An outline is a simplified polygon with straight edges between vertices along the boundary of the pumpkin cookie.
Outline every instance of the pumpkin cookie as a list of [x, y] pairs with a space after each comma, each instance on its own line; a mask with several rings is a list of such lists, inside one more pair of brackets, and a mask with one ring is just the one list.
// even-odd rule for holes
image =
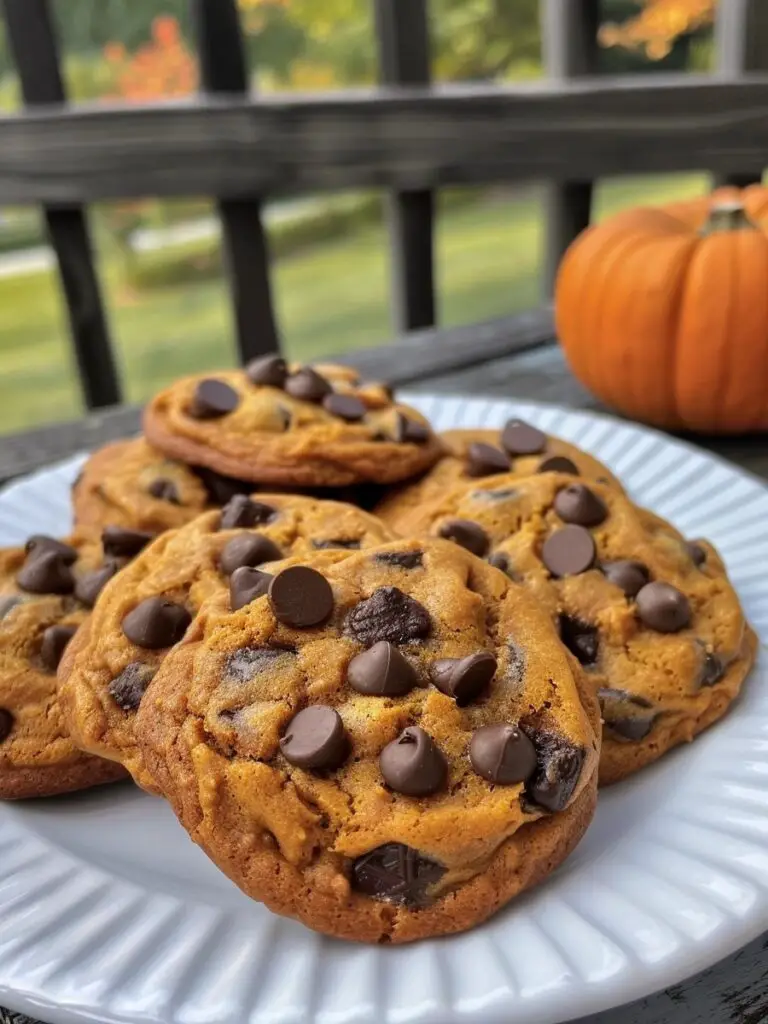
[[143, 763], [135, 737], [136, 712], [150, 679], [170, 648], [181, 639], [194, 613], [207, 597], [231, 583], [246, 595], [264, 575], [254, 567], [289, 556], [338, 550], [349, 551], [390, 540], [393, 534], [376, 518], [350, 505], [298, 496], [260, 494], [252, 499], [238, 495], [221, 511], [208, 511], [180, 529], [162, 534], [102, 593], [89, 623], [70, 645], [59, 669], [60, 698], [71, 734], [85, 750], [124, 764], [140, 785], [153, 792], [154, 784]]
[[236, 493], [251, 493], [254, 485], [220, 476], [211, 471], [197, 470], [180, 462], [167, 458], [141, 438], [108, 444], [89, 457], [73, 487], [72, 497], [75, 526], [87, 529], [116, 525], [159, 533], [165, 530], [180, 527], [208, 508], [224, 505]]
[[665, 521], [636, 507], [614, 488], [591, 481], [588, 485], [563, 474], [541, 474], [499, 488], [495, 478], [465, 486], [411, 515], [406, 526], [414, 533], [446, 537], [484, 557], [522, 583], [541, 600], [559, 626], [563, 642], [582, 663], [599, 698], [605, 723], [600, 768], [601, 783], [612, 783], [656, 760], [669, 749], [692, 738], [723, 715], [737, 695], [754, 659], [756, 642], [717, 552], [707, 542], [688, 543]]
[[393, 401], [387, 388], [377, 384], [361, 384], [356, 373], [348, 368], [331, 366], [306, 367], [295, 364], [288, 366], [278, 357], [266, 357], [251, 364], [245, 371], [222, 371], [214, 377], [187, 377], [160, 393], [145, 409], [144, 426], [148, 441], [169, 456], [255, 483], [295, 487], [339, 487], [369, 482], [390, 483], [407, 479], [425, 471], [437, 460], [442, 448], [422, 415]]
[[549, 619], [525, 590], [474, 556], [443, 541], [400, 541], [352, 555], [273, 566], [248, 604], [235, 592], [219, 595], [205, 606], [184, 640], [166, 657], [141, 706], [137, 730], [147, 763], [190, 835], [247, 894], [323, 933], [368, 942], [402, 942], [467, 929], [488, 917], [522, 891], [546, 877], [580, 840], [595, 806], [599, 713], [576, 661], [563, 648]]
[[374, 509], [375, 513], [400, 534], [406, 531], [400, 527], [415, 509], [440, 497], [445, 491], [480, 478], [499, 475], [519, 477], [542, 472], [562, 472], [585, 479], [610, 484], [618, 490], [623, 490], [620, 483], [603, 464], [574, 445], [543, 432], [519, 419], [512, 419], [500, 430], [452, 430], [439, 435], [446, 453], [427, 474], [417, 481], [392, 490]]
[[101, 577], [118, 570], [110, 561], [104, 561], [100, 546], [78, 539], [65, 543], [46, 536], [31, 536], [25, 548], [4, 549], [0, 554], [0, 799], [48, 796], [85, 788], [122, 777], [125, 773], [119, 765], [85, 754], [76, 748], [66, 729], [56, 694], [56, 669], [65, 647], [87, 616]]

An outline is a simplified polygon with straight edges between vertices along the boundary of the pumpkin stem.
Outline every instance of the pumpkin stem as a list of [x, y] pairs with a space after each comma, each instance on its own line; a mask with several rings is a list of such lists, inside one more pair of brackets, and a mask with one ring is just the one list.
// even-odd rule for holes
[[701, 235], [706, 236], [717, 232], [743, 230], [758, 230], [757, 225], [749, 218], [741, 201], [737, 199], [723, 199], [714, 201], [710, 209], [709, 215], [701, 230]]

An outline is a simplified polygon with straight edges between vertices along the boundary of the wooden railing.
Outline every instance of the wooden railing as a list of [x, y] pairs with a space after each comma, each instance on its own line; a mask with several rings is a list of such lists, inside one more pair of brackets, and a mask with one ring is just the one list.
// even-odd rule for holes
[[7, 32], [19, 74], [25, 106], [21, 114], [0, 119], [0, 205], [41, 202], [62, 280], [85, 401], [90, 408], [118, 402], [121, 397], [86, 219], [88, 202], [117, 197], [206, 195], [216, 197], [222, 228], [241, 359], [280, 347], [270, 283], [268, 242], [260, 214], [264, 197], [329, 189], [370, 187], [390, 190], [389, 218], [393, 256], [393, 306], [403, 332], [435, 323], [433, 238], [434, 190], [441, 185], [548, 179], [546, 286], [550, 289], [558, 260], [567, 245], [590, 221], [594, 180], [607, 175], [705, 169], [722, 181], [741, 185], [759, 180], [768, 161], [768, 59], [768, 0], [721, 0], [717, 26], [718, 71], [712, 75], [595, 76], [600, 0], [541, 0], [543, 48], [547, 79], [523, 86], [469, 85], [430, 87], [427, 0], [374, 0], [381, 88], [333, 94], [255, 96], [250, 90], [236, 0], [191, 0], [203, 89], [193, 101], [136, 106], [67, 106], [48, 0], [2, 0]]

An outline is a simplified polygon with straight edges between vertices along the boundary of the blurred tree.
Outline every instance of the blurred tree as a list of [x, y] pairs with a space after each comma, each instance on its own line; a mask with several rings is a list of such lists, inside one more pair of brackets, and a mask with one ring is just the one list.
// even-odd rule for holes
[[150, 40], [142, 44], [133, 54], [129, 53], [122, 42], [110, 42], [104, 48], [104, 57], [114, 76], [114, 95], [128, 101], [139, 102], [166, 97], [176, 97], [188, 95], [197, 88], [198, 73], [197, 62], [182, 36], [178, 21], [171, 15], [157, 16], [152, 22]]
[[636, 6], [643, 8], [636, 14], [620, 24], [609, 22], [600, 28], [600, 45], [643, 51], [649, 59], [656, 61], [667, 57], [678, 39], [692, 34], [713, 23], [718, 0], [636, 0]]

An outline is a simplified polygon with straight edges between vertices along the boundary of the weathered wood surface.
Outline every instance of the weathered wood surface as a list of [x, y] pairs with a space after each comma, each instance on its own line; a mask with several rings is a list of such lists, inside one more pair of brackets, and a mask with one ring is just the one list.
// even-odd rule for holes
[[564, 86], [545, 82], [508, 88], [480, 85], [387, 89], [318, 96], [272, 95], [258, 100], [223, 97], [142, 107], [82, 107], [34, 112], [0, 119], [0, 204], [46, 201], [67, 203], [112, 196], [213, 194], [226, 198], [350, 187], [382, 187], [411, 191], [451, 184], [543, 178], [585, 180], [599, 176], [703, 168], [726, 173], [737, 163], [742, 173], [762, 171], [768, 150], [768, 76], [762, 74], [731, 82], [693, 75], [576, 79]]
[[[43, 208], [47, 232], [58, 263], [84, 399], [89, 409], [118, 403], [122, 396], [112, 350], [85, 212], [80, 205], [70, 203], [58, 203]], [[32, 107], [63, 103], [65, 95], [50, 4], [43, 0], [2, 0], [6, 31], [18, 70], [24, 102]]]

